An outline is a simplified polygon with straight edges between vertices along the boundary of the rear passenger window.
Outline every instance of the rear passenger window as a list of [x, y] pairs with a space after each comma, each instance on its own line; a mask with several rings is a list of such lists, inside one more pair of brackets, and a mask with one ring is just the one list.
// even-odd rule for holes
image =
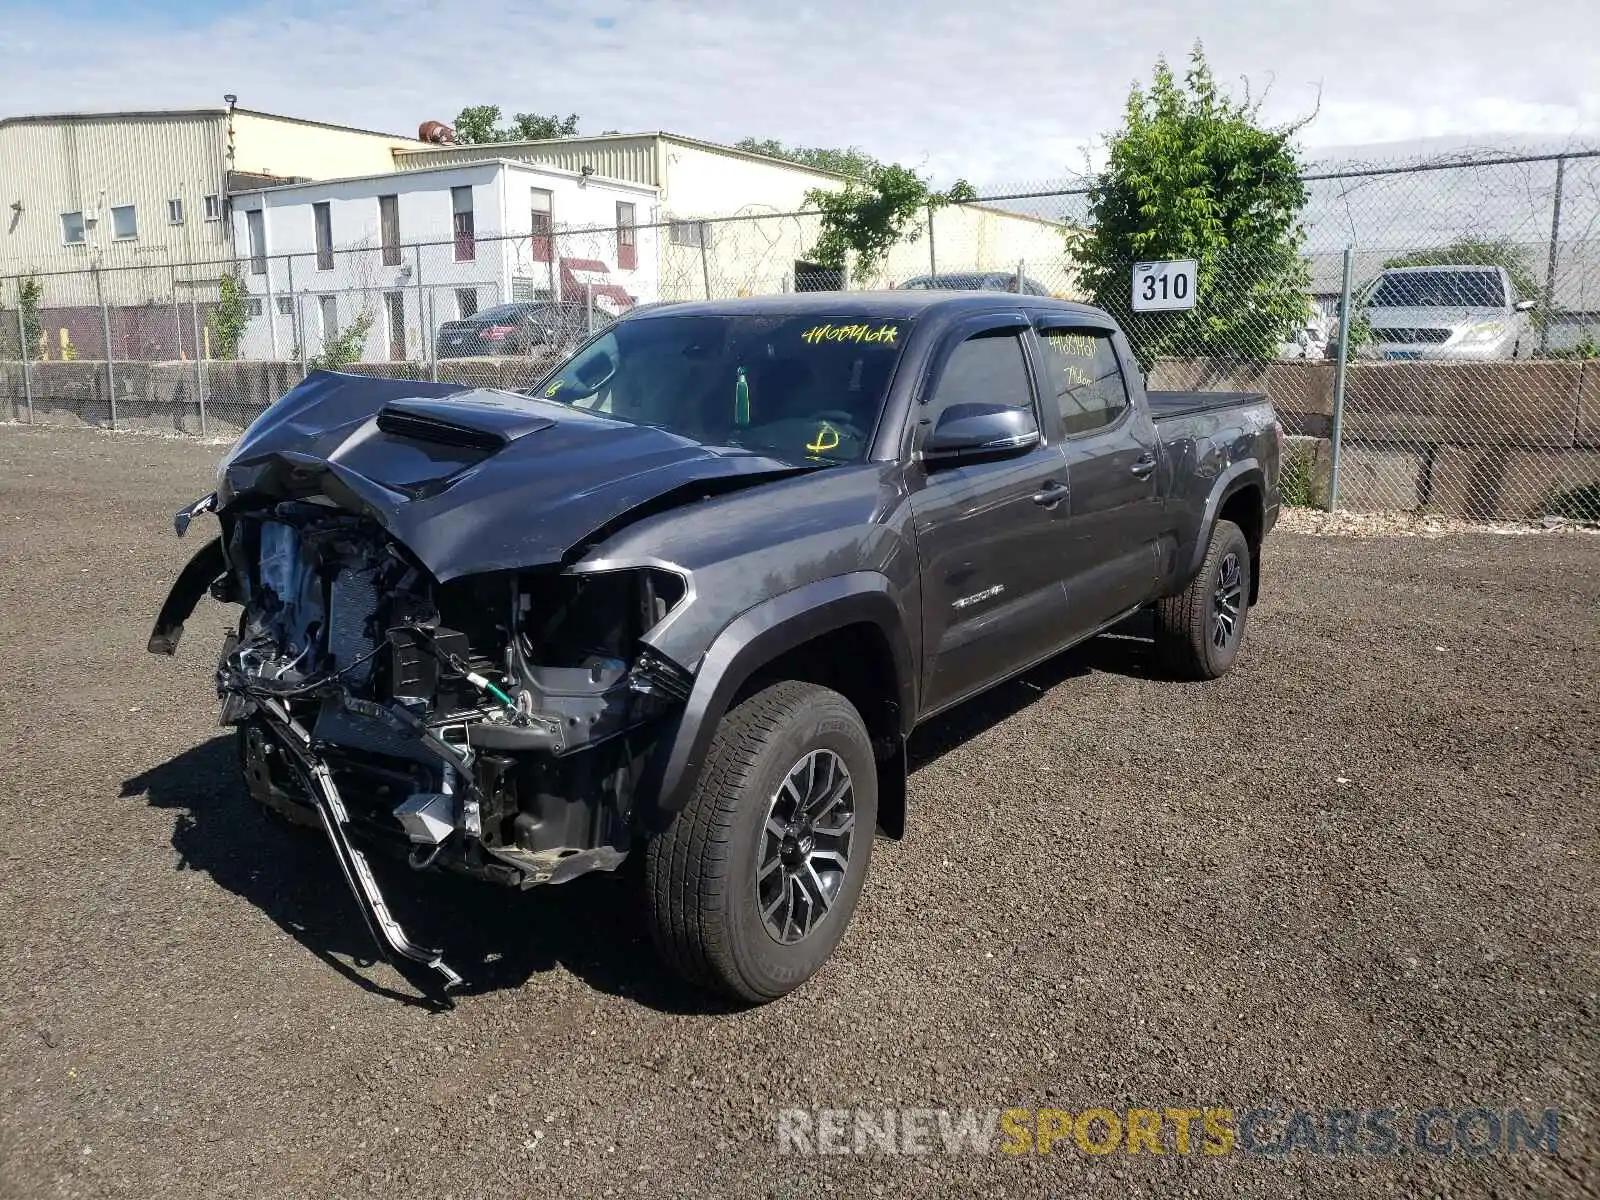
[[1032, 413], [1033, 397], [1020, 337], [1015, 330], [1007, 329], [974, 336], [961, 343], [951, 352], [929, 401], [927, 417], [935, 424], [946, 410], [959, 407], [968, 410], [960, 415], [970, 415], [1002, 408], [1022, 409]]
[[1066, 436], [1071, 436], [1093, 431], [1115, 423], [1128, 406], [1128, 396], [1109, 334], [1089, 329], [1048, 329], [1038, 331], [1044, 350], [1044, 363], [1048, 389], [1055, 392]]

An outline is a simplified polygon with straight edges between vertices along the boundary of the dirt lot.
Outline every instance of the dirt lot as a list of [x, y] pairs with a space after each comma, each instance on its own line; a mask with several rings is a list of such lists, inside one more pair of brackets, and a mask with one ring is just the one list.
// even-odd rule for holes
[[[453, 1011], [430, 1010], [391, 968], [374, 964], [359, 918], [320, 839], [258, 816], [233, 780], [208, 681], [225, 609], [201, 610], [176, 661], [144, 654], [149, 621], [191, 545], [172, 538], [170, 511], [207, 489], [218, 448], [174, 441], [0, 427], [0, 801], [5, 821], [0, 913], [0, 1193], [8, 1197], [801, 1195], [1581, 1195], [1596, 1189], [1600, 888], [1596, 880], [1600, 536], [1274, 537], [1241, 668], [1218, 685], [1182, 686], [1148, 678], [1138, 644], [1105, 638], [919, 733], [909, 836], [879, 845], [861, 909], [831, 967], [793, 997], [757, 1011], [722, 1011], [672, 982], [653, 962], [624, 877], [517, 895], [462, 881], [432, 880], [401, 915], [448, 945], [470, 985]], [[1401, 1128], [1428, 1107], [1564, 1111], [1557, 1154], [1085, 1154], [1068, 1139], [1043, 1155], [779, 1156], [776, 1120], [781, 1107], [1088, 1108], [1397, 1109]]]

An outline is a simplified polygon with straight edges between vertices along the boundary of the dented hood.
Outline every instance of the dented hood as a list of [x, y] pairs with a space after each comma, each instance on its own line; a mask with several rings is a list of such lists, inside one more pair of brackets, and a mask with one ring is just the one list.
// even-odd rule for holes
[[805, 471], [806, 467], [735, 448], [711, 447], [674, 434], [515, 393], [452, 385], [316, 372], [263, 413], [224, 459], [219, 470], [217, 510], [224, 515], [289, 499], [323, 498], [379, 522], [441, 581], [485, 571], [560, 563], [594, 536], [676, 503]]

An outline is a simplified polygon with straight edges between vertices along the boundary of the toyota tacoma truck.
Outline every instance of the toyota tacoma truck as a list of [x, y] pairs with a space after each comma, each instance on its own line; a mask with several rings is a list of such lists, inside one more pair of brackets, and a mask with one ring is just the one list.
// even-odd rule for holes
[[524, 393], [316, 372], [263, 412], [221, 462], [215, 491], [175, 515], [179, 535], [205, 512], [221, 527], [181, 573], [156, 620], [148, 649], [170, 655], [203, 595], [242, 607], [215, 672], [224, 725], [234, 727], [246, 787], [262, 804], [321, 828], [380, 949], [440, 990], [460, 981], [443, 951], [415, 943], [396, 920], [366, 856], [376, 846], [397, 849], [419, 872], [445, 868], [514, 887], [559, 884], [641, 853], [649, 922], [665, 960], [689, 979], [750, 1003], [776, 999], [813, 975], [836, 947], [861, 894], [875, 836], [899, 837], [906, 823], [907, 738], [919, 723], [1150, 607], [1159, 662], [1179, 677], [1214, 679], [1233, 666], [1259, 589], [1262, 541], [1276, 520], [1282, 429], [1260, 394], [1148, 393], [1127, 341], [1106, 312], [1045, 297], [929, 290], [795, 295], [657, 306], [622, 318]]

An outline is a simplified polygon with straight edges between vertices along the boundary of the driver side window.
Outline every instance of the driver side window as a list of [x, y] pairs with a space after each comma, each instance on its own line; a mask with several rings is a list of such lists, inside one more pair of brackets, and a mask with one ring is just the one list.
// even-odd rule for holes
[[930, 427], [935, 427], [946, 414], [955, 419], [1008, 409], [1022, 411], [1035, 420], [1033, 395], [1019, 331], [1008, 328], [975, 334], [957, 345], [946, 360], [938, 381], [927, 401], [926, 417]]

